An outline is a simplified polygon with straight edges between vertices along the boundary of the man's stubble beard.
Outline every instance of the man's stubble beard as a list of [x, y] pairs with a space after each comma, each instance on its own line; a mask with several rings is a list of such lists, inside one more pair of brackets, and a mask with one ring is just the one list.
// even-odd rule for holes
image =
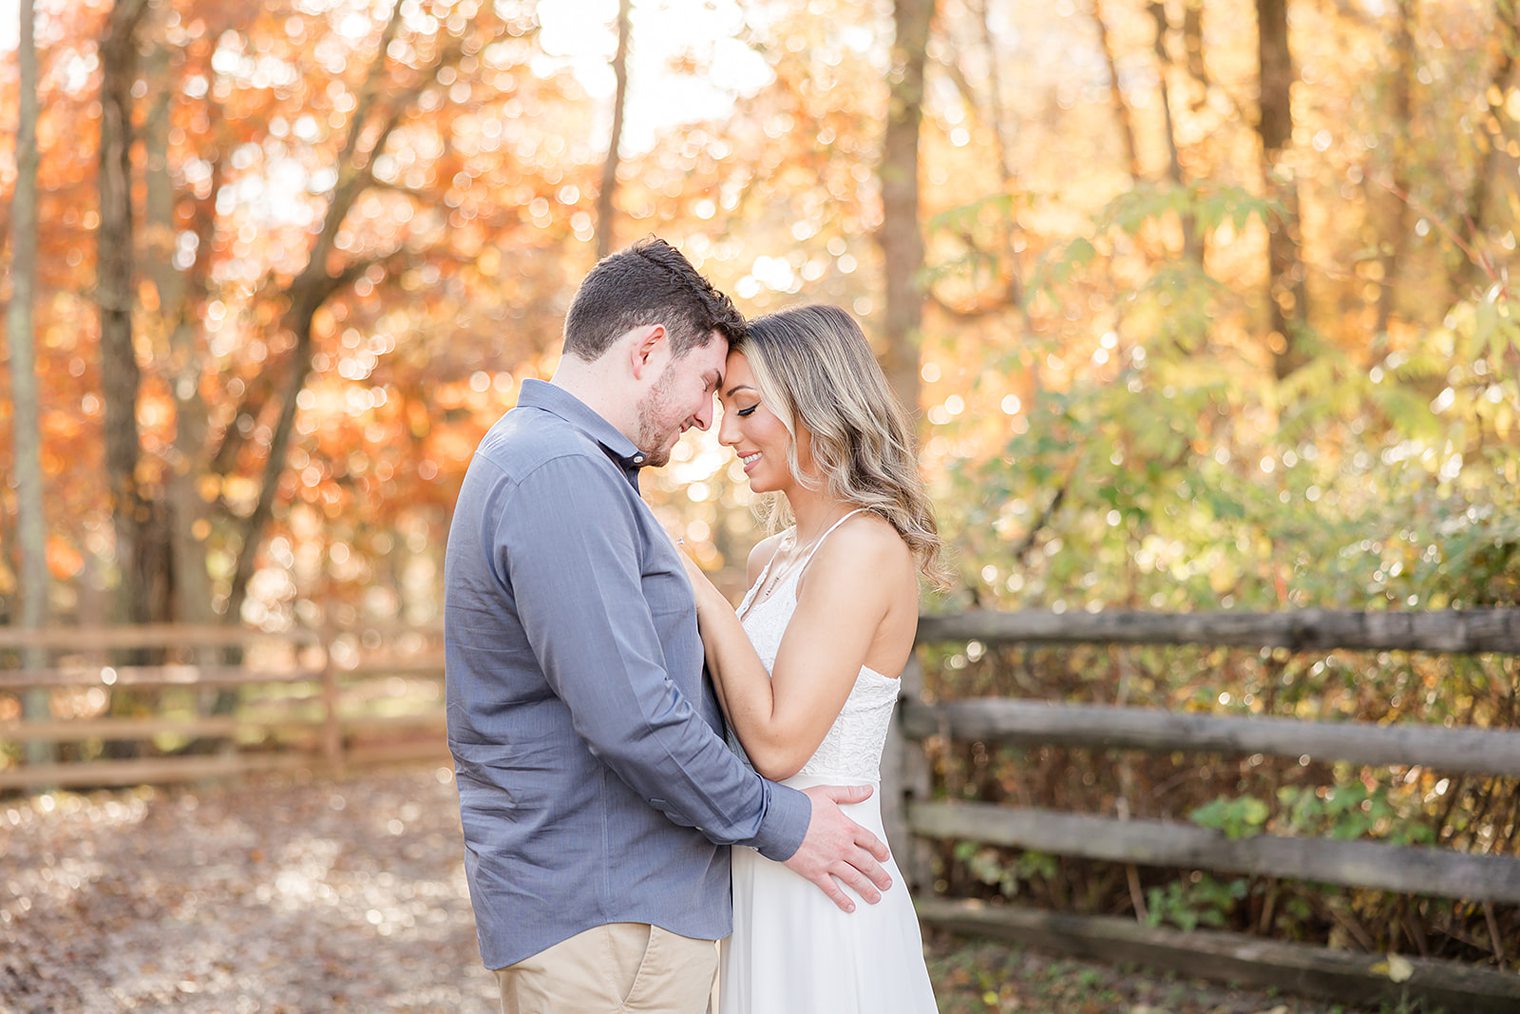
[[675, 383], [674, 362], [667, 366], [650, 391], [638, 405], [638, 437], [635, 442], [645, 456], [645, 467], [661, 467], [668, 463], [673, 442], [669, 439], [674, 429], [679, 436], [679, 424], [666, 422], [668, 393]]

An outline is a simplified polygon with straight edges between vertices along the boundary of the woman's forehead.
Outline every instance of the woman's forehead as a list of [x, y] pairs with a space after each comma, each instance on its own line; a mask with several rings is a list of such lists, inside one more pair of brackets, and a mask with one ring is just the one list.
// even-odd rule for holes
[[753, 375], [748, 363], [747, 357], [742, 351], [734, 350], [729, 352], [726, 361], [724, 387], [730, 387], [734, 385], [738, 378], [750, 379]]

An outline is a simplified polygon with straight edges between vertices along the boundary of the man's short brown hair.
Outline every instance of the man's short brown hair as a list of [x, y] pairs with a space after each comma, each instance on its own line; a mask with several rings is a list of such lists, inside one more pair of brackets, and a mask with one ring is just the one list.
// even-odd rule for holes
[[677, 249], [658, 237], [650, 237], [602, 259], [586, 277], [573, 298], [564, 326], [564, 351], [590, 363], [601, 357], [618, 337], [637, 327], [664, 324], [670, 339], [673, 358], [680, 358], [693, 349], [706, 346], [715, 330], [732, 343], [743, 338], [745, 322], [728, 297], [711, 285]]

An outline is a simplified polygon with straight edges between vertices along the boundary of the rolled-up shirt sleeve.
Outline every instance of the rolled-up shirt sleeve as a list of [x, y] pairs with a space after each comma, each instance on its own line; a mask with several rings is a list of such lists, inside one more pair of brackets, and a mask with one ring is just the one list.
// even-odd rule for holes
[[576, 732], [622, 780], [675, 823], [695, 828], [716, 845], [751, 845], [772, 861], [786, 861], [801, 844], [812, 812], [806, 795], [762, 779], [730, 750], [669, 677], [642, 577], [638, 507], [616, 484], [626, 481], [605, 463], [584, 455], [570, 454], [548, 460], [523, 477], [503, 503], [495, 528], [494, 561], [510, 586], [523, 629], [549, 685], [567, 706]]

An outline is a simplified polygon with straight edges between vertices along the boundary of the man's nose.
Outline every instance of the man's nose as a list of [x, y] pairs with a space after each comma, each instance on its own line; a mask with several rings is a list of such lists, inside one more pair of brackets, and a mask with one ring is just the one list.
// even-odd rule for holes
[[698, 410], [694, 417], [694, 424], [701, 430], [706, 431], [709, 427], [711, 423], [713, 415], [713, 404], [711, 400], [705, 400]]

